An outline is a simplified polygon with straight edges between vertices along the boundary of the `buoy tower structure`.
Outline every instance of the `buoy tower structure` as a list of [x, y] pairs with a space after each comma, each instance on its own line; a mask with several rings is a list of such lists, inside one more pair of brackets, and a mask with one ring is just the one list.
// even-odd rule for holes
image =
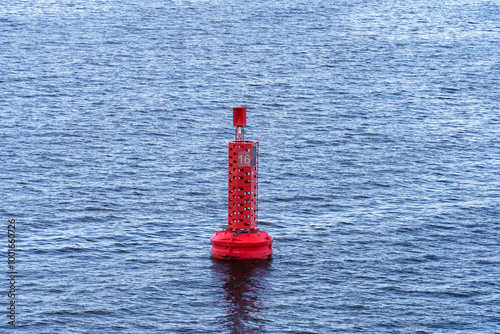
[[244, 127], [246, 123], [246, 107], [234, 107], [233, 112], [233, 124], [236, 128], [234, 141], [229, 142], [228, 187], [228, 222], [227, 229], [216, 232], [210, 239], [212, 245], [211, 250], [211, 255], [216, 258], [230, 260], [271, 259], [273, 238], [266, 232], [258, 229], [258, 163], [259, 143], [255, 141], [248, 141], [244, 139]]

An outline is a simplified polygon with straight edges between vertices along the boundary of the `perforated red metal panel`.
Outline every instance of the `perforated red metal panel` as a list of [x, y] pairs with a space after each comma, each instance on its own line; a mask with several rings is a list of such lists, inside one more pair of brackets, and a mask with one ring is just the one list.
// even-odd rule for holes
[[251, 230], [257, 227], [258, 205], [258, 142], [248, 141], [231, 141], [229, 145], [228, 192], [228, 229], [247, 229]]

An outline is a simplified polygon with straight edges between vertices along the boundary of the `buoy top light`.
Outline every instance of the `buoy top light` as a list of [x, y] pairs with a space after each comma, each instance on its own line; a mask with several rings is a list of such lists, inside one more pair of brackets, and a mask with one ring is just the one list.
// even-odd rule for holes
[[234, 107], [233, 110], [233, 125], [236, 126], [235, 139], [235, 140], [240, 141], [244, 141], [244, 132], [243, 128], [246, 124], [246, 107]]
[[234, 107], [233, 110], [233, 125], [236, 126], [245, 126], [246, 124], [246, 107]]

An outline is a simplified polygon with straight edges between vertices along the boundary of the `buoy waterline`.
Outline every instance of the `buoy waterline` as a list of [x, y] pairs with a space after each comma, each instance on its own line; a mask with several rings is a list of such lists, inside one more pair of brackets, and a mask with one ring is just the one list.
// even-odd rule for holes
[[258, 159], [259, 143], [255, 141], [245, 141], [244, 136], [244, 127], [246, 123], [246, 107], [234, 107], [233, 112], [233, 124], [236, 128], [234, 141], [229, 142], [228, 185], [228, 224], [227, 229], [216, 232], [210, 239], [212, 245], [211, 250], [211, 255], [216, 258], [230, 260], [263, 259], [271, 259], [273, 238], [266, 232], [258, 229]]

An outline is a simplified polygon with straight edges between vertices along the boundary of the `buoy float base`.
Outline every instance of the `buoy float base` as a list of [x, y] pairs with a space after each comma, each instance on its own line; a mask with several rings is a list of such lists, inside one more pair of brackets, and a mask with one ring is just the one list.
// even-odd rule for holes
[[212, 244], [211, 251], [211, 255], [216, 258], [226, 260], [272, 259], [272, 247], [273, 239], [267, 232], [256, 229], [251, 230], [224, 230], [216, 232], [210, 239]]

